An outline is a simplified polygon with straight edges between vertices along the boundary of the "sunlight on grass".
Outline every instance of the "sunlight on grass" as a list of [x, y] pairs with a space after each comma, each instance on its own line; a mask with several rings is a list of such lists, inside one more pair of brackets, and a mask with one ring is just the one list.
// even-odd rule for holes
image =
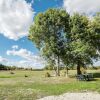
[[[94, 81], [86, 82], [77, 81], [74, 77], [72, 78], [67, 78], [63, 76], [57, 77], [53, 77], [47, 78], [44, 76], [46, 71], [14, 71], [14, 74], [10, 74], [10, 72], [8, 71], [2, 71], [4, 72], [0, 72], [0, 100], [6, 100], [4, 99], [11, 100], [37, 100], [35, 99], [40, 98], [49, 95], [58, 95], [67, 92], [76, 92], [91, 91], [95, 91], [100, 93], [100, 76], [96, 78], [95, 79]], [[69, 75], [75, 76], [76, 71], [71, 71], [73, 70], [69, 71]], [[98, 74], [100, 71], [100, 70], [94, 70], [90, 71], [87, 71], [94, 73], [95, 76], [97, 71]], [[29, 77], [25, 77], [26, 74]], [[52, 74], [51, 70], [50, 73], [51, 74]]]

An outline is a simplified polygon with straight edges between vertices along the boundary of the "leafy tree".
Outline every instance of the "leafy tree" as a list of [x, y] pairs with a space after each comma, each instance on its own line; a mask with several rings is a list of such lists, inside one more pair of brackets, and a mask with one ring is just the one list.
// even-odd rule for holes
[[68, 32], [69, 32], [70, 27], [69, 26], [69, 21], [70, 17], [68, 13], [65, 12], [67, 11], [60, 9], [50, 9], [43, 13], [40, 13], [36, 16], [34, 20], [34, 24], [30, 27], [29, 35], [29, 39], [35, 43], [37, 47], [42, 53], [44, 57], [48, 60], [51, 60], [56, 64], [57, 61], [57, 76], [61, 75], [60, 74], [59, 69], [61, 55], [63, 55], [65, 45], [64, 47], [64, 44], [65, 34], [63, 33]]
[[43, 68], [46, 70], [54, 70], [54, 64], [52, 62], [48, 62], [48, 64]]
[[90, 40], [89, 40], [92, 46], [93, 45], [95, 48], [96, 49], [100, 52], [100, 12], [95, 15], [97, 16], [93, 16], [95, 17], [90, 21], [89, 26], [89, 32], [91, 35]]
[[[67, 38], [69, 41], [70, 55], [72, 58], [71, 63], [72, 61], [72, 63], [77, 65], [77, 74], [81, 74], [81, 72], [80, 67], [83, 66], [81, 67], [86, 67], [86, 65], [93, 64], [93, 59], [98, 58], [97, 52], [98, 43], [96, 42], [97, 40], [95, 39], [98, 39], [97, 33], [93, 31], [92, 32], [90, 31], [95, 29], [92, 27], [92, 30], [91, 27], [90, 29], [91, 25], [88, 24], [90, 24], [90, 20], [85, 16], [84, 15], [74, 14], [71, 18], [71, 31], [68, 36]], [[96, 43], [97, 43], [97, 44], [93, 44]], [[96, 45], [96, 47], [94, 46]], [[96, 27], [97, 29], [97, 26]], [[99, 41], [100, 43], [100, 40]]]
[[29, 39], [36, 44], [37, 48], [41, 51], [42, 55], [46, 58], [47, 61], [50, 61], [54, 64], [52, 65], [57, 65], [56, 69], [57, 76], [61, 75], [60, 74], [59, 69], [60, 62], [67, 66], [76, 65], [77, 67], [77, 74], [81, 74], [80, 66], [81, 68], [81, 66], [85, 68], [87, 65], [92, 64], [93, 64], [93, 59], [98, 59], [100, 53], [98, 53], [100, 50], [100, 14], [98, 14], [91, 20], [87, 17], [85, 15], [81, 15], [77, 13], [71, 16], [64, 10], [60, 9], [50, 9], [43, 13], [39, 13], [35, 18], [34, 23], [35, 24], [31, 25], [29, 33]]

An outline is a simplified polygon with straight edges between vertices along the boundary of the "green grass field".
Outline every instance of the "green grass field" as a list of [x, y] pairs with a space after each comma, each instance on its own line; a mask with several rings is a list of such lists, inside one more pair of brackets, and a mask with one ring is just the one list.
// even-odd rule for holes
[[[94, 81], [82, 82], [76, 80], [75, 77], [73, 77], [76, 73], [75, 69], [74, 71], [70, 70], [69, 72], [69, 76], [71, 76], [72, 78], [67, 78], [63, 76], [58, 77], [54, 77], [46, 78], [45, 75], [46, 71], [12, 71], [16, 74], [10, 74], [10, 71], [1, 71], [0, 74], [0, 100], [37, 100], [35, 99], [50, 95], [58, 95], [67, 92], [78, 92], [91, 91], [95, 91], [100, 93], [100, 70], [92, 70], [87, 72], [95, 73], [94, 74], [95, 79]], [[26, 74], [29, 77], [25, 77]], [[52, 74], [53, 74], [53, 72], [49, 72]]]

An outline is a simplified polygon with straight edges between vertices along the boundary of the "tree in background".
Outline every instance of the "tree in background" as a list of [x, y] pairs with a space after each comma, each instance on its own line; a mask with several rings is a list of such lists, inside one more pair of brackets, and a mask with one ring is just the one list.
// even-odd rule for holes
[[56, 70], [57, 72], [57, 76], [61, 75], [60, 74], [59, 69], [60, 62], [60, 58], [63, 53], [65, 47], [64, 44], [64, 40], [65, 36], [64, 34], [65, 32], [69, 32], [70, 27], [69, 26], [69, 18], [70, 18], [68, 13], [65, 12], [67, 11], [60, 9], [51, 9], [47, 10], [47, 11], [43, 13], [39, 13], [35, 18], [34, 23], [30, 28], [29, 35], [29, 39], [35, 43], [37, 47], [42, 53], [43, 55], [46, 59], [47, 60], [52, 60], [57, 66]]

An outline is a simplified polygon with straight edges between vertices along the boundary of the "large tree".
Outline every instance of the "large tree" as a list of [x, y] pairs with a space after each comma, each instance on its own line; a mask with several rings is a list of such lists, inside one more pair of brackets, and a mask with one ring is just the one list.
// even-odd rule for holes
[[[97, 49], [98, 45], [100, 45], [99, 42], [100, 42], [99, 38], [100, 40], [99, 36], [100, 38], [100, 32], [97, 36], [97, 33], [93, 26], [89, 23], [91, 23], [91, 20], [88, 19], [88, 17], [76, 13], [76, 15], [75, 13], [72, 17], [71, 15], [71, 24], [70, 22], [71, 31], [68, 36], [67, 39], [69, 40], [70, 56], [72, 56], [72, 60], [71, 62], [77, 65], [77, 74], [81, 74], [81, 72], [80, 67], [82, 67], [80, 66], [85, 67], [90, 64], [93, 64], [93, 59], [97, 59], [98, 58]], [[95, 26], [96, 28], [98, 27], [96, 26]], [[92, 24], [94, 25], [93, 22]], [[100, 23], [99, 24], [100, 26]]]
[[92, 45], [96, 48], [94, 49], [98, 49], [96, 50], [100, 52], [100, 12], [98, 13], [94, 16], [94, 19], [93, 17], [89, 24], [89, 33], [91, 34], [90, 38], [89, 42], [90, 40], [91, 45]]
[[65, 12], [67, 11], [60, 9], [50, 9], [43, 13], [40, 13], [36, 16], [34, 20], [34, 24], [30, 27], [29, 35], [29, 39], [35, 43], [37, 47], [42, 53], [44, 57], [48, 60], [51, 60], [56, 64], [57, 61], [57, 76], [61, 75], [60, 74], [59, 69], [61, 55], [64, 54], [64, 50], [65, 46], [64, 47], [65, 38], [65, 34], [63, 33], [68, 32], [69, 32], [70, 28], [69, 25], [70, 17], [68, 13]]
[[50, 9], [43, 13], [40, 13], [35, 17], [33, 25], [31, 25], [29, 33], [29, 39], [35, 43], [37, 47], [41, 52], [44, 57], [45, 57], [47, 61], [49, 61], [54, 62], [52, 63], [56, 65], [56, 73], [58, 77], [60, 75], [59, 70], [60, 61], [64, 64], [68, 66], [71, 65], [76, 65], [77, 67], [77, 74], [81, 74], [80, 66], [85, 67], [90, 64], [93, 64], [93, 59], [98, 59], [99, 55], [100, 47], [100, 14], [97, 14], [94, 18], [90, 19], [84, 15], [77, 14], [77, 13], [71, 16], [64, 10], [60, 9]]

